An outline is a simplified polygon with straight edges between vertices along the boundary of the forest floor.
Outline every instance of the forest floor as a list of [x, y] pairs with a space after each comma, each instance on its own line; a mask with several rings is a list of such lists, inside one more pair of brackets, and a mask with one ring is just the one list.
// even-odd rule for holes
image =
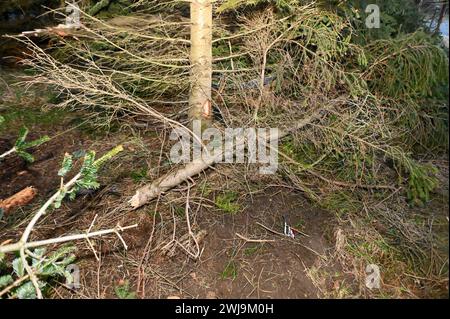
[[[123, 205], [139, 186], [154, 179], [170, 168], [170, 164], [161, 151], [161, 145], [167, 146], [162, 136], [151, 131], [138, 130], [130, 126], [112, 127], [108, 130], [100, 130], [84, 122], [85, 114], [52, 108], [56, 97], [44, 89], [25, 90], [19, 87], [0, 83], [1, 95], [0, 114], [6, 118], [6, 126], [0, 130], [0, 154], [14, 145], [19, 126], [25, 125], [29, 128], [31, 139], [47, 134], [53, 139], [31, 151], [36, 161], [30, 165], [15, 155], [0, 164], [0, 200], [10, 196], [28, 186], [35, 186], [39, 193], [32, 203], [13, 212], [0, 222], [0, 243], [10, 239], [17, 239], [33, 213], [59, 186], [58, 170], [65, 152], [92, 150], [102, 154], [116, 145], [124, 144], [125, 153], [102, 169], [99, 190], [78, 195], [74, 201], [65, 200], [61, 208], [46, 215], [33, 233], [32, 239], [48, 238], [85, 231], [95, 219], [94, 229], [101, 229], [138, 223], [138, 227], [124, 233], [123, 237], [129, 248], [125, 250], [116, 236], [108, 236], [93, 240], [95, 253], [86, 242], [77, 242], [76, 262], [80, 269], [81, 289], [67, 290], [63, 284], [54, 286], [51, 293], [52, 298], [335, 298], [372, 297], [395, 298], [448, 297], [448, 277], [434, 278], [421, 277], [404, 268], [404, 261], [393, 260], [391, 269], [381, 269], [382, 287], [371, 291], [365, 287], [365, 267], [370, 259], [359, 254], [363, 249], [350, 249], [342, 243], [355, 233], [362, 234], [361, 246], [368, 245], [374, 239], [369, 236], [373, 229], [379, 232], [386, 231], [376, 220], [358, 219], [322, 209], [310, 203], [301, 192], [243, 173], [239, 166], [225, 165], [202, 174], [189, 194], [183, 185], [143, 208], [135, 211], [126, 210]], [[433, 231], [447, 250], [447, 260], [444, 268], [448, 269], [448, 159], [444, 158], [436, 163], [440, 169], [441, 186], [433, 195], [431, 202], [421, 208], [405, 207], [404, 214], [414, 216], [433, 214]], [[192, 231], [197, 234], [201, 253], [200, 258], [193, 260], [186, 251], [195, 252], [192, 242], [187, 241], [186, 217], [190, 220]], [[283, 217], [287, 219], [291, 226], [301, 231], [294, 239], [283, 236]], [[4, 82], [10, 84], [16, 81], [10, 72], [1, 74]], [[191, 208], [186, 216], [185, 204], [188, 198]], [[386, 251], [386, 258], [390, 258], [390, 251]]]

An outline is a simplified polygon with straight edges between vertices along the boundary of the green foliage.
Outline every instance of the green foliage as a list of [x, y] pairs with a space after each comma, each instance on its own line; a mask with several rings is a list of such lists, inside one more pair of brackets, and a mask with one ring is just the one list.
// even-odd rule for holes
[[[430, 154], [448, 149], [448, 118], [447, 95], [442, 88], [448, 86], [448, 59], [444, 51], [436, 45], [434, 38], [422, 31], [405, 35], [400, 31], [393, 40], [393, 34], [371, 42], [363, 47], [354, 43], [355, 32], [344, 26], [333, 31], [340, 18], [334, 18], [333, 23], [315, 25], [305, 12], [306, 16], [299, 20], [308, 27], [311, 36], [297, 38], [302, 48], [295, 57], [301, 56], [297, 63], [305, 68], [305, 76], [291, 76], [289, 83], [296, 83], [293, 89], [298, 91], [299, 83], [309, 88], [323, 87], [323, 95], [343, 91], [350, 94], [354, 101], [355, 108], [348, 106], [330, 114], [322, 127], [302, 135], [302, 139], [293, 145], [289, 140], [281, 146], [283, 151], [300, 163], [295, 169], [296, 174], [307, 174], [308, 170], [333, 172], [332, 179], [354, 183], [370, 184], [391, 182], [374, 169], [381, 160], [380, 155], [390, 157], [399, 167], [396, 172], [400, 175], [406, 174], [406, 179], [399, 178], [399, 185], [406, 185], [405, 190], [411, 202], [416, 204], [426, 202], [432, 189], [437, 185], [431, 170], [413, 160], [410, 153], [419, 149]], [[340, 195], [328, 202], [323, 203], [344, 213], [350, 210], [340, 204], [350, 200], [339, 201]], [[315, 19], [319, 20], [331, 14], [324, 10]], [[328, 37], [329, 41], [322, 42], [313, 40], [315, 35], [322, 39]], [[282, 92], [286, 93], [290, 86], [282, 85]], [[336, 33], [334, 45], [330, 35]], [[351, 39], [342, 37], [343, 34], [352, 35]], [[302, 89], [300, 96], [304, 96], [307, 91]], [[315, 201], [322, 197], [311, 196]], [[365, 99], [368, 103], [362, 102], [361, 96]], [[311, 191], [303, 186], [305, 192]], [[322, 51], [327, 53], [314, 54]], [[295, 77], [299, 81], [292, 81]]]
[[417, 169], [410, 173], [408, 185], [409, 187], [407, 194], [410, 201], [416, 204], [421, 204], [430, 200], [430, 193], [438, 184], [437, 179], [429, 176], [428, 170], [422, 169]]
[[231, 214], [235, 214], [240, 211], [241, 207], [240, 207], [239, 203], [237, 203], [238, 196], [237, 192], [229, 191], [224, 193], [217, 196], [216, 197], [215, 202], [216, 206], [225, 212]]
[[[37, 268], [38, 273], [42, 276], [57, 276], [55, 275], [63, 276], [67, 279], [71, 280], [71, 275], [66, 269], [67, 266], [71, 264], [75, 261], [75, 255], [72, 253], [76, 250], [75, 247], [67, 246], [68, 247], [63, 247], [58, 250], [50, 255], [46, 260], [44, 264], [35, 259], [32, 265]], [[45, 254], [45, 249], [41, 248], [38, 253], [41, 257]]]
[[[35, 288], [31, 281], [27, 281], [26, 283], [19, 286], [16, 290], [15, 295], [20, 299], [36, 299], [36, 297], [37, 297]], [[40, 290], [41, 289], [45, 286], [42, 282], [38, 282]]]
[[28, 107], [24, 107], [19, 103], [4, 103], [6, 108], [4, 112], [2, 111], [3, 124], [0, 122], [0, 131], [16, 129], [17, 126], [22, 125], [29, 127], [33, 127], [38, 124], [41, 127], [49, 127], [61, 122], [62, 119], [67, 115], [67, 111], [59, 108], [52, 108], [49, 110], [44, 110], [39, 108], [27, 106]]
[[116, 295], [119, 299], [135, 299], [136, 297], [136, 295], [134, 291], [133, 293], [130, 289], [129, 281], [127, 280], [125, 280], [125, 281], [114, 288]]
[[15, 275], [19, 277], [23, 277], [25, 272], [24, 265], [21, 259], [22, 258], [16, 258], [12, 263], [13, 270]]
[[263, 245], [261, 244], [257, 244], [253, 245], [244, 249], [244, 255], [247, 256], [252, 256], [256, 254], [262, 249]]
[[148, 168], [146, 167], [142, 167], [142, 168], [134, 170], [130, 173], [130, 176], [136, 184], [137, 183], [147, 180]]
[[293, 10], [299, 3], [299, 0], [227, 0], [222, 4], [218, 7], [217, 12], [220, 13], [225, 11], [230, 10], [236, 9], [243, 6], [255, 6], [261, 4], [271, 4], [278, 8], [282, 10], [289, 11]]
[[[365, 44], [374, 40], [394, 38], [402, 34], [412, 33], [418, 29], [425, 26], [424, 17], [414, 0], [398, 0], [394, 1], [374, 0], [350, 0], [348, 1], [343, 1], [336, 7], [340, 13], [350, 21], [355, 29], [355, 36], [353, 40], [360, 44]], [[366, 27], [365, 22], [368, 14], [365, 10], [368, 4], [377, 4], [380, 10], [380, 28], [374, 28], [370, 29]]]
[[343, 191], [337, 191], [339, 192], [334, 192], [326, 196], [317, 204], [321, 207], [337, 214], [340, 216], [348, 215], [354, 213], [358, 213], [363, 207], [361, 203], [351, 192]]
[[19, 156], [29, 162], [33, 162], [34, 161], [34, 157], [25, 150], [38, 146], [50, 140], [50, 138], [46, 135], [36, 140], [27, 142], [25, 141], [28, 134], [28, 130], [26, 127], [22, 127], [19, 132], [19, 135], [15, 143], [15, 150]]
[[[257, 27], [261, 27], [265, 24], [268, 29], [263, 31], [275, 40], [277, 36], [281, 36], [284, 40], [276, 43], [268, 52], [266, 69], [271, 71], [272, 75], [276, 75], [276, 87], [277, 95], [282, 95], [291, 99], [300, 99], [309, 94], [323, 94], [344, 89], [351, 92], [352, 96], [362, 95], [365, 90], [365, 83], [359, 75], [360, 70], [353, 65], [352, 57], [358, 57], [361, 64], [365, 63], [362, 49], [351, 42], [353, 32], [348, 22], [337, 14], [331, 11], [312, 6], [300, 6], [295, 8], [289, 16], [281, 20], [269, 12], [264, 12], [251, 19], [244, 20], [245, 31]], [[256, 50], [255, 41], [272, 41], [272, 38], [266, 39], [260, 39], [250, 36], [245, 45], [246, 50]], [[261, 53], [255, 52], [256, 58], [253, 62], [253, 66], [258, 65]]]
[[64, 158], [62, 163], [61, 168], [58, 172], [58, 176], [64, 177], [72, 168], [73, 162], [73, 155], [71, 155], [67, 153], [65, 153]]
[[120, 145], [109, 151], [100, 158], [96, 160], [95, 161], [93, 164], [97, 169], [101, 167], [104, 163], [110, 160], [114, 157], [119, 153], [123, 151], [123, 147], [124, 146]]
[[81, 168], [80, 173], [82, 177], [75, 183], [78, 188], [93, 189], [97, 189], [100, 185], [97, 181], [97, 173], [98, 167], [95, 163], [95, 151], [88, 151], [84, 157], [83, 163]]
[[[97, 189], [100, 185], [97, 181], [98, 173], [98, 169], [106, 162], [123, 150], [123, 146], [119, 145], [95, 161], [95, 151], [88, 151], [84, 153], [83, 162], [79, 173], [80, 177], [75, 183], [75, 185], [69, 190], [61, 187], [59, 195], [54, 202], [54, 207], [59, 208], [63, 200], [69, 193], [70, 199], [74, 199], [77, 193], [82, 189]], [[79, 152], [76, 154], [65, 154], [60, 170], [58, 172], [58, 176], [64, 177], [69, 172], [70, 172], [73, 166], [73, 158], [76, 158], [80, 156]]]
[[220, 275], [221, 279], [230, 279], [234, 280], [237, 277], [238, 273], [238, 268], [236, 262], [233, 260], [229, 260], [224, 269], [221, 273]]
[[397, 110], [398, 115], [392, 120], [392, 125], [397, 133], [394, 137], [392, 145], [401, 145], [402, 149], [407, 152], [419, 155], [426, 154], [437, 156], [448, 152], [449, 140], [448, 106], [442, 98], [434, 96], [430, 98], [418, 99], [413, 98], [399, 99], [388, 98], [382, 104]]
[[[69, 281], [73, 280], [72, 275], [65, 269], [68, 265], [74, 262], [76, 256], [72, 253], [75, 251], [75, 247], [65, 246], [47, 256], [45, 254], [45, 248], [37, 248], [32, 251], [32, 254], [27, 261], [31, 266], [36, 275], [39, 279], [38, 284], [41, 289], [45, 289], [51, 280], [59, 278], [64, 278]], [[4, 288], [14, 282], [15, 279], [19, 279], [25, 276], [25, 269], [21, 258], [17, 257], [11, 262], [12, 274], [0, 274], [0, 289]], [[13, 298], [15, 297], [21, 299], [36, 299], [36, 291], [31, 281], [27, 279], [25, 280], [19, 285], [8, 292], [8, 297]]]
[[365, 53], [369, 61], [365, 76], [370, 88], [374, 92], [387, 96], [398, 98], [412, 97], [416, 98], [432, 96], [435, 88], [443, 84], [448, 83], [448, 59], [444, 51], [440, 48], [432, 43], [431, 37], [422, 32], [418, 32], [392, 40], [379, 40], [371, 43], [365, 47]]
[[2, 289], [11, 284], [12, 282], [13, 284], [13, 277], [10, 275], [2, 275], [4, 276], [0, 276], [0, 289]]
[[437, 173], [437, 169], [431, 165], [421, 164], [411, 159], [406, 157], [402, 157], [399, 161], [399, 163], [403, 169], [408, 175], [408, 179], [407, 198], [412, 204], [421, 205], [429, 201], [430, 199], [430, 192], [435, 189], [438, 184], [438, 180], [435, 175]]
[[96, 16], [99, 18], [108, 18], [123, 15], [130, 13], [129, 6], [133, 4], [133, 0], [98, 0], [88, 11], [89, 15]]
[[294, 139], [288, 137], [281, 145], [281, 151], [297, 162], [298, 170], [305, 170], [313, 168], [316, 161], [320, 160], [320, 157], [317, 157], [317, 153], [319, 150], [315, 148], [314, 144], [308, 142], [299, 144], [295, 143]]

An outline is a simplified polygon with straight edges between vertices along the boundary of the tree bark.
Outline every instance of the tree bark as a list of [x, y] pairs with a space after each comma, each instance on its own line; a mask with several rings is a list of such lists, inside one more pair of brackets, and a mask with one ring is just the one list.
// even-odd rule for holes
[[438, 19], [434, 33], [437, 34], [440, 32], [440, 27], [444, 18], [445, 12], [446, 12], [447, 4], [445, 1], [442, 5]]
[[192, 68], [190, 81], [191, 83], [191, 88], [189, 100], [189, 119], [191, 123], [195, 120], [202, 120], [202, 128], [208, 126], [212, 119], [211, 96], [212, 68], [212, 5], [210, 0], [192, 0], [190, 5], [191, 23], [191, 47], [190, 60]]
[[33, 187], [26, 187], [26, 188], [8, 198], [4, 200], [0, 200], [0, 209], [4, 209], [3, 210], [6, 216], [12, 210], [17, 207], [21, 207], [26, 205], [33, 200], [37, 192], [35, 188]]

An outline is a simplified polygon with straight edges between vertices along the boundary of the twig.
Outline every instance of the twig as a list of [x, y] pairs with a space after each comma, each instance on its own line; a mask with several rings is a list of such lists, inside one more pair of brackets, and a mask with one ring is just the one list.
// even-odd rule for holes
[[311, 236], [291, 226], [290, 227], [291, 229], [300, 234], [306, 237], [310, 237]]
[[[316, 251], [309, 247], [297, 241], [295, 241], [295, 243], [307, 249], [319, 257], [325, 260], [326, 260], [326, 257], [325, 257]], [[278, 232], [258, 222], [255, 223], [268, 231], [280, 236], [286, 237], [287, 236], [280, 232]]]
[[240, 233], [236, 233], [236, 237], [237, 236], [242, 239], [246, 241], [246, 242], [257, 243], [274, 242], [275, 242], [275, 240], [271, 240], [257, 239], [250, 239], [244, 236], [239, 234]]
[[258, 222], [256, 222], [256, 224], [262, 227], [268, 231], [280, 236], [286, 237], [286, 235], [282, 234], [284, 233], [278, 232]]
[[189, 210], [190, 209], [189, 204], [189, 193], [190, 187], [188, 187], [187, 190], [186, 201], [185, 212], [188, 231], [189, 236], [193, 239], [197, 250], [196, 254], [191, 253], [187, 248], [177, 241], [176, 241], [178, 245], [184, 249], [189, 255], [195, 259], [196, 259], [200, 256], [201, 252], [199, 244], [195, 235], [192, 231], [190, 223]]
[[23, 247], [26, 249], [32, 248], [54, 244], [83, 239], [87, 239], [92, 237], [96, 237], [119, 232], [138, 227], [138, 224], [135, 224], [127, 226], [122, 227], [117, 225], [115, 228], [102, 230], [89, 233], [84, 233], [72, 235], [65, 236], [56, 238], [24, 243], [18, 242], [13, 244], [2, 246], [0, 246], [0, 252], [3, 253], [18, 251]]
[[16, 150], [16, 148], [15, 147], [11, 148], [11, 149], [7, 151], [2, 154], [0, 154], [0, 159], [5, 157], [15, 152]]
[[26, 275], [18, 279], [12, 283], [12, 284], [0, 291], [0, 297], [1, 297], [7, 293], [12, 289], [16, 287], [22, 283], [22, 282], [30, 278], [29, 274]]

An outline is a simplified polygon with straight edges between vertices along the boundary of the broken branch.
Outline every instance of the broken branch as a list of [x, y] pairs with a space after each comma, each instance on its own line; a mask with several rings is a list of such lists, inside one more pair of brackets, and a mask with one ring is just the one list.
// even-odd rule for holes
[[[232, 154], [227, 154], [234, 151], [234, 148], [225, 147], [224, 149], [229, 151], [223, 151], [212, 154], [205, 154], [201, 157], [187, 164], [182, 168], [178, 169], [159, 178], [152, 183], [144, 186], [137, 190], [134, 196], [129, 201], [129, 202], [133, 209], [139, 208], [149, 202], [160, 194], [182, 183], [191, 177], [201, 173], [204, 170], [220, 161], [224, 155], [226, 157]], [[306, 126], [315, 120], [319, 118], [330, 109], [334, 106], [335, 103], [345, 101], [345, 99], [339, 98], [332, 101], [327, 105], [317, 110], [299, 122], [291, 129], [281, 132], [270, 137], [273, 140], [283, 138], [296, 131]], [[240, 145], [245, 144], [245, 137], [238, 137], [236, 140], [236, 149], [238, 149]]]

